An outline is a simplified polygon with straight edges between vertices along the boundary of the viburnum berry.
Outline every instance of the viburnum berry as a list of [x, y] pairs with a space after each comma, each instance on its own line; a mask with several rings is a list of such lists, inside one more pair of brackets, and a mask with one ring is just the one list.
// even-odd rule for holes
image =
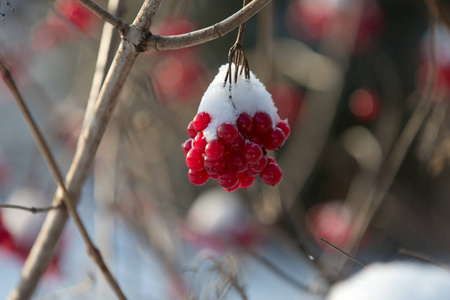
[[225, 157], [221, 157], [217, 159], [213, 159], [207, 156], [206, 156], [204, 160], [204, 166], [206, 170], [210, 173], [217, 173], [225, 169], [226, 165], [226, 161]]
[[241, 186], [239, 180], [238, 183], [234, 186], [231, 188], [225, 188], [226, 191], [231, 192], [238, 190]]
[[204, 167], [204, 159], [202, 155], [197, 149], [193, 148], [188, 153], [186, 157], [186, 164], [190, 170], [199, 171], [203, 169]]
[[203, 169], [199, 171], [194, 171], [190, 169], [188, 172], [188, 178], [191, 183], [199, 186], [205, 184], [208, 180], [210, 176], [209, 175], [206, 171], [206, 170]]
[[233, 153], [229, 152], [224, 156], [226, 156], [227, 166], [230, 169], [237, 172], [242, 172], [246, 170], [247, 168], [247, 163], [243, 157], [238, 153]]
[[256, 176], [249, 176], [245, 173], [247, 172], [243, 172], [238, 174], [239, 176], [239, 180], [240, 188], [247, 188], [251, 186], [254, 182], [256, 178], [254, 177]]
[[262, 134], [256, 133], [254, 132], [249, 134], [249, 140], [254, 143], [262, 147], [264, 144], [264, 135]]
[[194, 120], [189, 124], [187, 132], [190, 137], [182, 146], [183, 152], [186, 156], [186, 163], [189, 168], [188, 177], [193, 184], [200, 185], [206, 183], [208, 177], [217, 181], [226, 191], [234, 191], [240, 188], [247, 188], [253, 185], [258, 175], [263, 183], [270, 185], [278, 184], [282, 178], [282, 172], [275, 159], [267, 156], [267, 150], [276, 150], [282, 146], [290, 133], [290, 127], [286, 120], [280, 120], [277, 110], [271, 97], [262, 84], [256, 77], [239, 80], [230, 87], [222, 84], [228, 66], [223, 66], [203, 97]]
[[212, 159], [217, 159], [223, 156], [223, 155], [225, 151], [225, 147], [222, 143], [217, 140], [213, 140], [206, 145], [205, 150], [206, 155]]
[[268, 158], [266, 156], [262, 156], [260, 160], [253, 164], [249, 164], [248, 167], [251, 170], [259, 173], [260, 172], [265, 168], [268, 163]]
[[202, 132], [199, 132], [196, 136], [193, 141], [193, 147], [195, 148], [202, 153], [206, 152], [205, 151], [205, 148], [207, 144], [207, 142]]
[[211, 122], [211, 118], [209, 114], [205, 112], [200, 112], [200, 113], [196, 115], [193, 121], [193, 126], [196, 131], [199, 132], [203, 131], [209, 124]]
[[263, 152], [260, 146], [252, 142], [248, 142], [244, 147], [243, 152], [243, 154], [248, 163], [250, 164], [258, 162], [262, 157], [263, 156]]
[[245, 113], [241, 113], [238, 118], [237, 123], [240, 130], [245, 133], [251, 132], [253, 122], [252, 117], [250, 114], [243, 112]]
[[233, 143], [238, 136], [239, 134], [238, 127], [237, 129], [236, 125], [231, 124], [225, 123], [220, 125], [217, 129], [217, 135], [220, 140], [225, 144], [229, 145]]
[[264, 147], [268, 150], [276, 150], [281, 147], [284, 143], [285, 139], [285, 135], [283, 131], [279, 128], [273, 128], [275, 129], [270, 129], [267, 133], [264, 140]]
[[283, 120], [279, 122], [278, 122], [276, 126], [277, 127], [279, 128], [284, 132], [286, 140], [289, 137], [290, 133], [291, 130], [289, 125], [287, 121], [283, 121]]
[[187, 155], [191, 148], [192, 150], [192, 142], [193, 140], [191, 139], [189, 139], [185, 141], [182, 145], [182, 150], [184, 155], [187, 156]]
[[238, 173], [229, 169], [226, 169], [219, 173], [218, 179], [219, 183], [223, 188], [228, 189], [233, 188], [239, 181], [239, 177]]
[[188, 124], [187, 129], [187, 133], [193, 140], [196, 137], [197, 133], [197, 132], [194, 127], [193, 125], [193, 121], [192, 121]]
[[253, 130], [258, 133], [263, 133], [269, 130], [272, 126], [272, 119], [268, 113], [264, 112], [258, 112], [254, 115], [253, 120]]
[[265, 184], [274, 186], [280, 182], [282, 178], [282, 171], [278, 164], [273, 163], [269, 163], [260, 173], [260, 177], [261, 179]]
[[242, 133], [239, 132], [237, 138], [231, 144], [227, 145], [227, 150], [231, 152], [241, 152], [245, 144], [245, 138]]

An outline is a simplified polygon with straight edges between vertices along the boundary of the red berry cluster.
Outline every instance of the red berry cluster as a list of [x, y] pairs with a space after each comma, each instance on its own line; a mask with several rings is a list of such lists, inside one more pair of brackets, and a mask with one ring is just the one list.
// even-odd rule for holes
[[267, 157], [266, 150], [276, 150], [282, 146], [290, 133], [289, 124], [285, 121], [279, 121], [274, 127], [271, 116], [265, 112], [257, 112], [253, 117], [247, 113], [241, 113], [237, 119], [236, 124], [224, 123], [217, 127], [217, 139], [207, 142], [202, 131], [207, 128], [212, 119], [207, 112], [199, 112], [187, 128], [187, 133], [190, 137], [182, 146], [188, 168], [188, 178], [193, 185], [203, 185], [211, 178], [218, 181], [221, 186], [228, 191], [234, 191], [240, 188], [248, 188], [253, 184], [258, 173], [263, 182], [272, 186], [278, 184], [282, 178], [282, 171], [274, 158]]

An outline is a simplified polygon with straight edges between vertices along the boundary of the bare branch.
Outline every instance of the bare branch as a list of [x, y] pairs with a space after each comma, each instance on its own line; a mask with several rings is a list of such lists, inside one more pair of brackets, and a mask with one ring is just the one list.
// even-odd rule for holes
[[8, 69], [4, 63], [2, 58], [0, 56], [0, 72], [3, 79], [13, 95], [32, 133], [36, 143], [44, 158], [45, 159], [54, 179], [58, 183], [59, 188], [62, 192], [62, 202], [58, 202], [57, 206], [61, 206], [61, 203], [64, 203], [80, 233], [88, 249], [88, 251], [95, 262], [98, 265], [108, 282], [116, 293], [119, 299], [126, 299], [123, 293], [114, 278], [105, 264], [101, 255], [90, 238], [88, 233], [78, 214], [76, 207], [65, 185], [64, 180], [54, 157], [49, 147], [22, 97]]
[[[98, 53], [96, 65], [86, 109], [83, 124], [83, 129], [85, 126], [92, 117], [95, 106], [96, 100], [100, 91], [102, 85], [105, 78], [108, 66], [111, 63], [113, 52], [112, 46], [114, 41], [114, 30], [111, 25], [105, 23], [103, 27], [102, 32]], [[118, 13], [121, 1], [121, 0], [108, 1], [108, 9], [116, 15]]]
[[[93, 116], [81, 133], [74, 158], [66, 178], [66, 186], [74, 207], [78, 204], [81, 189], [89, 174], [98, 147], [111, 117], [119, 95], [134, 62], [140, 52], [135, 43], [145, 39], [145, 32], [149, 32], [150, 20], [158, 8], [161, 0], [146, 0], [143, 5], [133, 25], [122, 41], [97, 99]], [[29, 299], [33, 293], [50, 260], [68, 217], [67, 212], [63, 210], [50, 211], [34, 244], [23, 268], [21, 281], [16, 289], [10, 294], [9, 299]], [[54, 203], [59, 204], [64, 198], [64, 193], [59, 189], [55, 192]], [[91, 248], [90, 255], [96, 258], [99, 254], [97, 249]], [[119, 291], [115, 289], [116, 294], [122, 299], [126, 299]]]
[[108, 23], [114, 26], [114, 28], [118, 29], [121, 34], [125, 34], [127, 33], [129, 29], [129, 25], [121, 19], [112, 14], [94, 2], [90, 0], [78, 0], [78, 2], [79, 2], [88, 8], [103, 20]]
[[56, 209], [63, 207], [62, 205], [57, 206], [39, 207], [29, 207], [11, 204], [0, 204], [0, 208], [15, 209], [23, 210], [28, 211], [32, 213], [36, 213], [47, 212], [51, 210]]
[[147, 50], [151, 49], [159, 51], [179, 49], [201, 44], [221, 37], [236, 28], [241, 24], [245, 22], [271, 1], [272, 0], [254, 0], [243, 8], [226, 19], [214, 25], [185, 34], [170, 36], [163, 36], [153, 35], [149, 37], [147, 45]]

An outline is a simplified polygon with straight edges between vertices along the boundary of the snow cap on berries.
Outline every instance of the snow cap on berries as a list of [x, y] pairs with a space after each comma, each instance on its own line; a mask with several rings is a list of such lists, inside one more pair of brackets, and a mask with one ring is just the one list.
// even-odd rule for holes
[[[250, 79], [246, 79], [243, 74], [238, 76], [237, 82], [231, 84], [231, 91], [229, 83], [223, 84], [228, 67], [228, 63], [219, 67], [219, 72], [211, 83], [203, 96], [197, 113], [206, 112], [211, 116], [211, 122], [203, 132], [207, 142], [217, 139], [217, 129], [220, 124], [224, 123], [235, 124], [236, 120], [240, 114], [244, 112], [253, 117], [258, 112], [266, 112], [272, 117], [273, 129], [280, 120], [271, 95], [257, 77], [250, 71]], [[234, 77], [235, 64], [232, 64], [231, 73]]]

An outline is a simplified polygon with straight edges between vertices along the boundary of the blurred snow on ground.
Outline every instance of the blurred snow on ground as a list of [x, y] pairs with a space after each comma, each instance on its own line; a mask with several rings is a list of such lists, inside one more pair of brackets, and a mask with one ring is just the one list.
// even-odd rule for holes
[[426, 299], [441, 300], [445, 300], [449, 299], [450, 291], [450, 271], [433, 265], [407, 262], [382, 263], [373, 264], [359, 272], [352, 277], [342, 282], [335, 285], [330, 292], [326, 300], [422, 300]]

